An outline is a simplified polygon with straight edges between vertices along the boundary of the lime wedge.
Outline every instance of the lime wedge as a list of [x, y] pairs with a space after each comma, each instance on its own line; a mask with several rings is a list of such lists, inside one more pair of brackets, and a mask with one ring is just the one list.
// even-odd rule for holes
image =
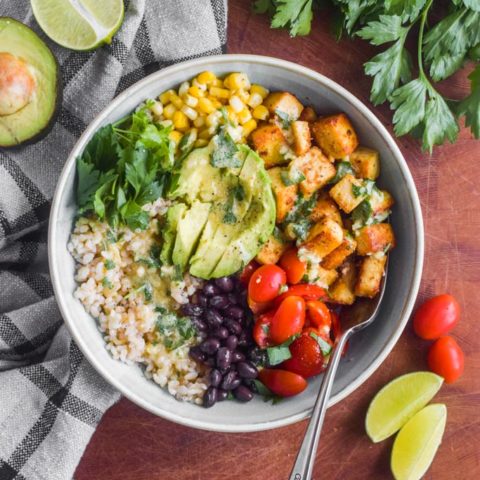
[[373, 442], [379, 442], [394, 434], [411, 418], [427, 404], [439, 390], [443, 382], [443, 378], [433, 373], [420, 371], [401, 376], [390, 382], [379, 391], [371, 402], [366, 415], [366, 432]]
[[391, 460], [391, 466], [392, 472], [396, 480], [419, 480], [425, 473], [431, 464], [443, 437], [446, 422], [447, 412], [446, 406], [442, 404], [432, 404], [415, 414], [402, 428], [396, 438], [393, 446]]
[[110, 43], [112, 38], [123, 22], [124, 12], [123, 0], [31, 0], [31, 4], [34, 15], [41, 28], [52, 40], [64, 47], [74, 50], [92, 50], [106, 43]]

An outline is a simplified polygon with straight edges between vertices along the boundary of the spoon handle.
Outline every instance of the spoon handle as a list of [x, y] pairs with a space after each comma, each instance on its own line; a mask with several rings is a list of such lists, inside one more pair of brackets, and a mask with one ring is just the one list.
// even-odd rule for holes
[[290, 475], [289, 480], [311, 480], [316, 452], [325, 415], [334, 379], [341, 357], [346, 342], [352, 330], [347, 330], [340, 338], [334, 347], [326, 370], [323, 379], [319, 393], [313, 409], [311, 417], [305, 433], [304, 439], [300, 448], [294, 465]]

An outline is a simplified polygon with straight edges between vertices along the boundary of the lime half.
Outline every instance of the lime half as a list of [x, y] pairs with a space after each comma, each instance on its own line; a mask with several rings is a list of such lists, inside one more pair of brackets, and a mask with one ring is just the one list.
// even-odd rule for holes
[[378, 392], [371, 402], [366, 415], [366, 432], [373, 442], [379, 442], [394, 434], [411, 418], [419, 411], [428, 404], [440, 388], [443, 382], [443, 378], [433, 373], [420, 371], [401, 376], [390, 382]]
[[124, 16], [124, 9], [123, 0], [31, 0], [31, 4], [34, 15], [41, 28], [52, 40], [64, 47], [74, 50], [92, 50], [106, 43], [110, 43], [113, 36], [122, 24]]
[[395, 440], [392, 451], [391, 462], [391, 466], [392, 472], [396, 480], [419, 480], [425, 473], [431, 464], [441, 442], [445, 428], [447, 413], [446, 405], [440, 404], [432, 404], [420, 411], [409, 420], [400, 431]]

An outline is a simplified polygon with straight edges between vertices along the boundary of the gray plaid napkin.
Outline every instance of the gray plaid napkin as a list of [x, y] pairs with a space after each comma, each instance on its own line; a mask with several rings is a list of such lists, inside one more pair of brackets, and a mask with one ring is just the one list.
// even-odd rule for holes
[[[146, 75], [171, 64], [200, 56], [221, 53], [225, 50], [226, 34], [226, 0], [125, 0], [126, 13], [123, 25], [111, 44], [93, 52], [72, 52], [57, 46], [47, 39], [61, 66], [64, 88], [64, 100], [56, 123], [51, 133], [40, 143], [14, 150], [0, 150], [0, 480], [42, 479], [51, 480], [72, 478], [76, 466], [95, 428], [105, 411], [119, 398], [119, 394], [103, 381], [86, 361], [66, 330], [54, 300], [47, 264], [46, 232], [49, 209], [57, 178], [71, 148], [88, 123], [121, 91]], [[29, 25], [44, 38], [33, 17], [27, 0], [0, 0], [0, 15], [13, 17]]]

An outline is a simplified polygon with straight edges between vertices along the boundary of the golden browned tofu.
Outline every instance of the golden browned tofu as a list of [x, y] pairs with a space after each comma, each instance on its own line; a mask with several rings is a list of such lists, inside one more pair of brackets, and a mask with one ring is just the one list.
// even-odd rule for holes
[[292, 167], [297, 169], [302, 172], [305, 178], [300, 184], [300, 189], [303, 194], [308, 197], [317, 190], [327, 184], [329, 180], [335, 176], [336, 171], [334, 165], [329, 162], [318, 147], [312, 147], [306, 154], [300, 157], [296, 157], [292, 162]]
[[250, 139], [253, 147], [264, 161], [266, 169], [279, 164], [284, 164], [288, 162], [284, 157], [284, 151], [287, 151], [289, 147], [281, 129], [276, 125], [272, 124], [263, 124], [251, 133]]
[[353, 238], [348, 232], [349, 231], [344, 230], [344, 237], [342, 243], [334, 250], [324, 258], [321, 264], [323, 268], [330, 269], [335, 269], [339, 267], [345, 260], [348, 257], [355, 252], [356, 246], [356, 242]]
[[264, 264], [276, 264], [279, 260], [282, 255], [288, 248], [290, 244], [277, 236], [271, 235], [258, 253], [256, 259], [259, 263]]
[[306, 154], [310, 150], [311, 144], [311, 135], [310, 128], [308, 122], [302, 121], [294, 121], [291, 125], [294, 142], [294, 148], [295, 154], [300, 156]]
[[339, 159], [351, 154], [358, 147], [358, 140], [355, 132], [348, 118], [344, 113], [343, 113], [320, 118], [312, 124], [312, 133], [317, 143], [326, 154]]
[[331, 219], [327, 218], [312, 226], [309, 232], [306, 241], [302, 246], [306, 250], [321, 259], [322, 259], [335, 249], [342, 243], [344, 234], [343, 235], [343, 230], [339, 224]]
[[358, 296], [372, 298], [378, 294], [384, 272], [387, 256], [385, 255], [378, 258], [374, 256], [366, 256], [361, 262], [355, 287], [355, 294]]
[[380, 213], [390, 209], [394, 205], [394, 200], [390, 193], [384, 190], [380, 190], [371, 195], [369, 202], [371, 207], [374, 214]]
[[281, 223], [285, 218], [287, 214], [294, 206], [297, 196], [297, 184], [286, 186], [283, 181], [281, 174], [283, 169], [278, 167], [267, 170], [270, 177], [272, 189], [276, 200], [276, 219], [277, 223]]
[[329, 289], [329, 302], [342, 305], [352, 305], [355, 301], [356, 298], [354, 290], [355, 289], [356, 273], [355, 265], [353, 261], [346, 261], [339, 270], [339, 277]]
[[299, 118], [299, 120], [308, 122], [310, 123], [315, 121], [318, 117], [315, 111], [312, 107], [308, 106], [303, 109], [303, 110]]
[[320, 266], [319, 265], [316, 269], [316, 273], [317, 277], [316, 281], [319, 285], [323, 285], [324, 287], [328, 287], [333, 284], [338, 277], [339, 273], [335, 270], [329, 270], [324, 268]]
[[354, 186], [355, 187], [360, 188], [363, 184], [362, 180], [355, 178], [352, 174], [347, 174], [330, 190], [329, 194], [334, 199], [337, 204], [345, 213], [349, 213], [355, 209], [366, 197], [366, 195], [356, 193]]
[[379, 252], [383, 252], [388, 249], [394, 247], [395, 243], [395, 239], [393, 230], [390, 224], [386, 223], [377, 224], [366, 226], [360, 229], [356, 235], [357, 247], [357, 253], [360, 255], [370, 255]]
[[264, 101], [264, 105], [268, 108], [271, 114], [272, 115], [276, 114], [277, 110], [282, 113], [286, 114], [290, 120], [297, 120], [300, 116], [302, 112], [304, 107], [296, 97], [292, 94], [288, 92], [273, 92], [268, 95]]
[[356, 172], [359, 177], [373, 180], [377, 179], [380, 173], [380, 161], [378, 152], [370, 148], [359, 146], [350, 156], [350, 161]]
[[333, 200], [328, 194], [327, 192], [322, 192], [319, 197], [311, 213], [310, 218], [315, 223], [320, 221], [325, 218], [330, 218], [336, 222], [340, 225], [342, 225], [342, 218], [339, 210], [336, 203]]

